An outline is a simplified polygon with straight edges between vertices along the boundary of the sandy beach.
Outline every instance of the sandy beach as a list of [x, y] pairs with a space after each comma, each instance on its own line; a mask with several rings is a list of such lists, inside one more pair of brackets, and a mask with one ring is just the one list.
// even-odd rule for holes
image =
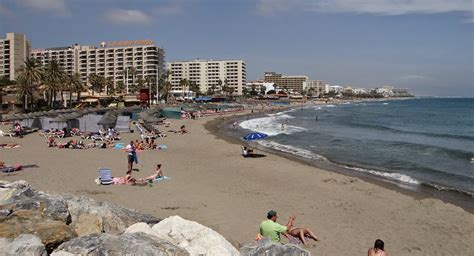
[[[0, 173], [0, 180], [25, 180], [40, 190], [55, 193], [70, 193], [112, 202], [149, 213], [161, 218], [173, 215], [179, 215], [212, 228], [221, 234], [237, 247], [241, 244], [252, 242], [257, 233], [260, 222], [266, 218], [266, 212], [271, 209], [278, 210], [280, 217], [278, 222], [285, 224], [290, 213], [296, 214], [295, 226], [308, 226], [320, 237], [320, 242], [310, 242], [306, 248], [315, 255], [366, 255], [368, 248], [372, 246], [375, 239], [380, 238], [385, 241], [385, 247], [390, 255], [471, 255], [474, 250], [474, 215], [459, 207], [432, 198], [420, 199], [355, 178], [323, 170], [268, 153], [262, 158], [243, 159], [240, 145], [221, 139], [204, 127], [213, 117], [208, 117], [197, 120], [173, 120], [171, 129], [177, 129], [184, 123], [190, 132], [184, 135], [168, 132], [168, 137], [159, 139], [157, 144], [166, 144], [168, 149], [139, 152], [139, 172], [133, 172], [134, 177], [145, 177], [151, 174], [156, 164], [161, 162], [164, 173], [172, 179], [155, 184], [152, 188], [124, 185], [99, 186], [94, 183], [99, 167], [110, 167], [114, 176], [124, 176], [126, 171], [126, 153], [117, 149], [98, 149], [80, 150], [47, 148], [45, 138], [35, 133], [21, 138], [0, 137], [0, 143], [14, 142], [20, 144], [20, 148], [0, 149], [0, 159], [9, 164], [37, 164], [39, 168], [29, 168], [10, 174]], [[139, 139], [139, 133], [122, 134], [122, 142]]]

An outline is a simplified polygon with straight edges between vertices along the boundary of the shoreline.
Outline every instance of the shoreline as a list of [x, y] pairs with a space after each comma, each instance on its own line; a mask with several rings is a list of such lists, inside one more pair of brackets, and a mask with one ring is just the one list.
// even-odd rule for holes
[[[350, 177], [358, 178], [362, 180], [382, 187], [391, 190], [407, 195], [418, 200], [429, 198], [438, 199], [444, 202], [460, 207], [469, 213], [474, 214], [474, 206], [472, 203], [473, 197], [458, 191], [444, 190], [439, 190], [426, 184], [418, 184], [417, 186], [405, 184], [366, 173], [353, 171], [328, 160], [328, 163], [315, 161], [300, 156], [275, 149], [263, 146], [258, 143], [243, 141], [240, 138], [244, 129], [238, 129], [236, 134], [230, 127], [232, 123], [262, 117], [269, 113], [279, 112], [301, 107], [302, 106], [291, 106], [283, 109], [262, 111], [258, 113], [249, 113], [232, 117], [224, 120], [218, 118], [207, 122], [204, 126], [210, 133], [215, 135], [219, 139], [238, 145], [248, 145], [261, 151], [283, 157], [288, 160], [293, 161], [329, 172], [333, 172]], [[342, 102], [333, 104], [344, 104]]]

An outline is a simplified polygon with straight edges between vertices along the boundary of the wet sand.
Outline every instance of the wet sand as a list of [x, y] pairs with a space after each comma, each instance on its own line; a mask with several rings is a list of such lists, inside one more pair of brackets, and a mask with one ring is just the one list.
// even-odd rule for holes
[[[240, 156], [241, 150], [238, 140], [230, 141], [221, 139], [205, 128], [205, 124], [213, 118], [208, 117], [197, 120], [174, 120], [171, 128], [176, 130], [184, 123], [190, 132], [184, 135], [168, 132], [168, 137], [158, 140], [158, 144], [166, 144], [169, 148], [162, 150], [139, 152], [139, 172], [133, 172], [135, 177], [145, 177], [151, 174], [156, 163], [163, 163], [162, 169], [171, 179], [156, 184], [152, 187], [138, 187], [126, 185], [97, 186], [94, 182], [100, 167], [111, 167], [114, 176], [126, 175], [126, 153], [116, 149], [99, 149], [79, 150], [47, 148], [44, 138], [34, 134], [19, 138], [0, 137], [0, 143], [13, 142], [21, 144], [20, 148], [0, 149], [0, 159], [8, 163], [37, 164], [39, 168], [30, 168], [11, 174], [0, 173], [0, 179], [12, 181], [22, 179], [27, 181], [40, 190], [56, 193], [66, 192], [112, 202], [149, 213], [162, 218], [172, 215], [179, 215], [215, 229], [236, 246], [251, 242], [257, 233], [259, 224], [264, 219], [268, 210], [275, 209], [281, 214], [278, 222], [285, 224], [290, 213], [296, 213], [296, 226], [309, 226], [319, 237], [321, 242], [309, 242], [307, 249], [316, 255], [365, 255], [376, 238], [384, 239], [387, 251], [392, 255], [470, 255], [474, 249], [474, 215], [456, 206], [431, 198], [417, 198], [359, 179], [320, 169], [267, 152], [264, 158], [245, 159]], [[139, 139], [138, 133], [122, 135], [122, 142]]]

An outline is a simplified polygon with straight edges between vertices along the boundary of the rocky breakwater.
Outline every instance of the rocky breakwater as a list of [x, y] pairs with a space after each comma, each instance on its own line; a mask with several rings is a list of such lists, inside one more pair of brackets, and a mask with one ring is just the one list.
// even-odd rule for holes
[[174, 255], [178, 256], [193, 255], [222, 256], [227, 255], [231, 256], [244, 255], [254, 256], [267, 255], [310, 255], [298, 247], [273, 243], [269, 241], [242, 247], [240, 252], [235, 248], [223, 237], [213, 230], [198, 223], [174, 216], [161, 220], [153, 216], [129, 209], [107, 202], [98, 202], [88, 198], [69, 195], [54, 195], [35, 190], [26, 181], [18, 181], [11, 183], [4, 181], [0, 181], [0, 255], [52, 255], [56, 256], [67, 255]]

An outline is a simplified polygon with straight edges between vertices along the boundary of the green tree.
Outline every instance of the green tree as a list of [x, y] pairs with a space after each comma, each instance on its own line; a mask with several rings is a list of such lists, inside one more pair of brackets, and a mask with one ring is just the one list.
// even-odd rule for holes
[[242, 94], [244, 98], [248, 98], [248, 97], [250, 93], [250, 91], [246, 88], [248, 87], [244, 87], [242, 90]]
[[92, 95], [94, 95], [94, 92], [98, 92], [98, 93], [102, 92], [104, 85], [105, 87], [106, 80], [103, 76], [93, 73], [89, 75], [88, 79], [91, 86]]
[[61, 87], [64, 81], [64, 76], [65, 78], [66, 74], [63, 69], [59, 64], [59, 63], [56, 59], [52, 59], [46, 66], [44, 72], [44, 79], [43, 81], [45, 86], [44, 90], [48, 93], [48, 102], [50, 106], [54, 106], [53, 105], [56, 101], [56, 97], [58, 90], [61, 90], [60, 86]]
[[75, 93], [77, 94], [77, 100], [80, 100], [80, 95], [83, 90], [84, 90], [84, 86], [79, 73], [75, 73], [72, 75], [68, 75], [67, 77], [66, 86], [66, 90], [70, 91], [69, 92], [69, 107], [72, 107], [72, 94]]
[[27, 109], [28, 105], [28, 102], [33, 100], [33, 93], [38, 87], [42, 81], [43, 77], [43, 71], [40, 63], [36, 59], [32, 58], [27, 58], [24, 62], [22, 66], [17, 70], [18, 74], [17, 78], [18, 86], [18, 90], [21, 98], [23, 102], [24, 109]]
[[201, 95], [200, 87], [197, 83], [196, 81], [190, 81], [189, 84], [190, 90], [194, 92], [194, 94], [195, 92], [197, 97], [200, 93]]
[[180, 85], [182, 92], [182, 96], [184, 100], [185, 97], [185, 92], [189, 84], [189, 81], [186, 79], [181, 79], [180, 81]]

